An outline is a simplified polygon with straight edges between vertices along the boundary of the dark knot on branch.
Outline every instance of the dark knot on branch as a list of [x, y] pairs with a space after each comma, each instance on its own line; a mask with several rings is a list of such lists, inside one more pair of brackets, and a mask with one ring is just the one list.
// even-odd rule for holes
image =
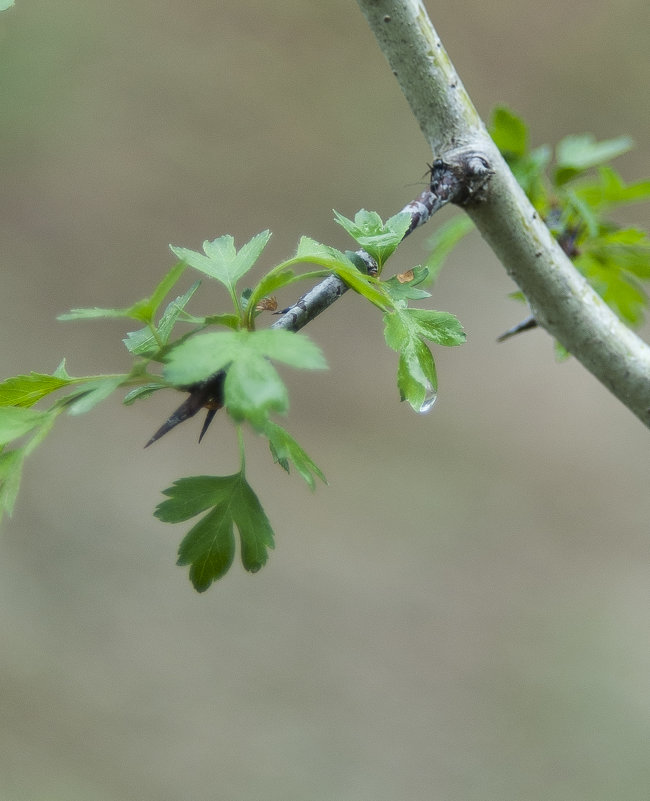
[[461, 207], [483, 199], [486, 187], [490, 178], [494, 173], [487, 158], [483, 155], [474, 151], [461, 151], [454, 154], [449, 154], [445, 160], [438, 158], [429, 166], [430, 172], [430, 190], [442, 202], [451, 202]]

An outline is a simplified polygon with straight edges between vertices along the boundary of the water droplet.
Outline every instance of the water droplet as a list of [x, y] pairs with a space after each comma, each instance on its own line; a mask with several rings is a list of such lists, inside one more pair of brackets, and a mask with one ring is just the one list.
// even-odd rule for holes
[[431, 410], [435, 403], [437, 399], [437, 390], [432, 387], [428, 384], [426, 391], [425, 396], [418, 410], [418, 413], [423, 414], [427, 413]]

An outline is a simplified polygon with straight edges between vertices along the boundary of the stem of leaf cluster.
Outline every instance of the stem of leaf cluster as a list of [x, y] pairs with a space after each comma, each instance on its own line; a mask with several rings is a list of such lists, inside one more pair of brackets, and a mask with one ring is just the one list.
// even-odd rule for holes
[[241, 424], [236, 425], [238, 444], [240, 459], [240, 471], [243, 475], [245, 472], [245, 445], [243, 432], [243, 428]]

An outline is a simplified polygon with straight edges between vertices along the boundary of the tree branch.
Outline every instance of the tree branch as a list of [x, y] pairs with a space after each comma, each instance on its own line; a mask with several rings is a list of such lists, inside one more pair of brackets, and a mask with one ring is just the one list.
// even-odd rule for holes
[[435, 156], [453, 164], [469, 150], [483, 157], [494, 173], [484, 195], [465, 203], [466, 210], [509, 274], [525, 294], [536, 321], [550, 333], [646, 425], [650, 427], [650, 347], [625, 326], [573, 266], [529, 202], [489, 136], [442, 45], [421, 0], [357, 0], [391, 67]]
[[[430, 187], [402, 209], [402, 213], [408, 213], [411, 217], [411, 223], [405, 234], [404, 238], [429, 220], [433, 214], [448, 203], [462, 204], [479, 193], [492, 173], [487, 164], [481, 156], [468, 151], [451, 164], [438, 158], [430, 167]], [[297, 331], [313, 319], [341, 296], [349, 288], [338, 276], [332, 275], [325, 279], [300, 298], [295, 304], [284, 311], [282, 316], [271, 327]], [[372, 258], [364, 251], [360, 250], [356, 253], [366, 262], [369, 272], [372, 272]]]
[[[404, 237], [429, 220], [434, 213], [449, 202], [462, 204], [480, 194], [492, 173], [486, 162], [481, 156], [468, 151], [451, 164], [438, 159], [430, 166], [430, 187], [401, 210], [410, 215], [411, 221]], [[174, 411], [152, 436], [144, 447], [148, 447], [178, 425], [205, 408], [208, 412], [199, 437], [200, 442], [216, 413], [224, 405], [225, 368], [206, 379], [185, 388], [189, 395]], [[330, 275], [306, 293], [293, 305], [284, 311], [281, 316], [271, 327], [295, 331], [299, 330], [332, 304], [347, 291], [348, 287], [337, 275]], [[369, 273], [377, 272], [377, 265], [367, 251], [359, 250], [357, 254], [365, 264]]]

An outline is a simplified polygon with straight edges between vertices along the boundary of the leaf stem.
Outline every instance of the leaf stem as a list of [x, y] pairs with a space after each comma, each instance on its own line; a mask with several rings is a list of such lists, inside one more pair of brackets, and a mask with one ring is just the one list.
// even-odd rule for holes
[[236, 426], [240, 459], [240, 472], [243, 477], [245, 474], [245, 446], [243, 432], [243, 427], [241, 424], [237, 424]]

